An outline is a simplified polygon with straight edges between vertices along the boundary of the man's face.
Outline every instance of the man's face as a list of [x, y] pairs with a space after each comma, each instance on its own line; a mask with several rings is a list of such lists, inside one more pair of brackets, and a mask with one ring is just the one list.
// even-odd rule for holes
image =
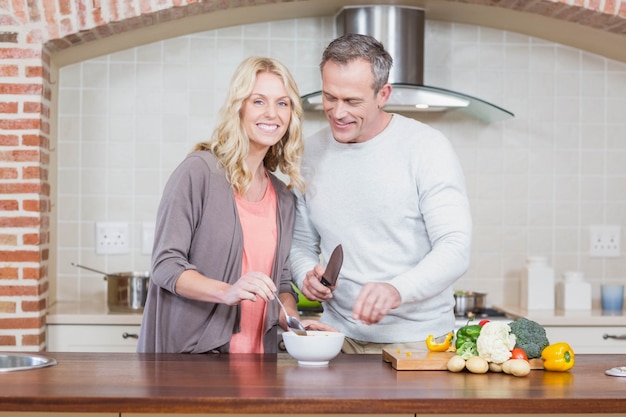
[[375, 95], [373, 87], [373, 75], [371, 66], [366, 60], [358, 59], [347, 64], [339, 64], [333, 61], [327, 61], [322, 70], [322, 101], [324, 110], [334, 137], [338, 142], [347, 143], [365, 142], [380, 133], [384, 128], [386, 123], [385, 114], [381, 109], [389, 97], [392, 88], [388, 83]]

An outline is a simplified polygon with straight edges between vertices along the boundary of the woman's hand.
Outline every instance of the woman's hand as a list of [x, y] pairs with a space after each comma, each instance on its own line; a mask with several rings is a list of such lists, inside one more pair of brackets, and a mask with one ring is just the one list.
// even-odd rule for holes
[[245, 300], [256, 301], [258, 296], [267, 302], [273, 299], [276, 291], [276, 286], [270, 277], [260, 272], [248, 272], [228, 288], [224, 295], [224, 303], [230, 305], [236, 305]]
[[276, 287], [270, 277], [260, 272], [251, 272], [244, 275], [236, 282], [232, 285], [218, 280], [206, 277], [194, 270], [188, 270], [183, 272], [177, 281], [175, 290], [178, 295], [197, 300], [215, 303], [222, 303], [232, 306], [240, 304], [244, 300], [256, 301], [258, 296], [266, 301], [273, 299]]

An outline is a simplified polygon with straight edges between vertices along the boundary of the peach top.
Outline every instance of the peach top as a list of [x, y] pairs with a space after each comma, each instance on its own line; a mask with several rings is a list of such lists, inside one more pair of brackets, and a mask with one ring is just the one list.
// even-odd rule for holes
[[[235, 198], [242, 228], [244, 241], [242, 267], [242, 276], [249, 272], [254, 271], [262, 272], [271, 277], [277, 239], [277, 226], [276, 222], [277, 208], [277, 198], [272, 185], [268, 178], [268, 186], [262, 199], [257, 202], [250, 202], [236, 194]], [[256, 302], [245, 300], [241, 303], [241, 332], [233, 334], [230, 344], [230, 353], [263, 353], [263, 338], [266, 302], [258, 296]]]

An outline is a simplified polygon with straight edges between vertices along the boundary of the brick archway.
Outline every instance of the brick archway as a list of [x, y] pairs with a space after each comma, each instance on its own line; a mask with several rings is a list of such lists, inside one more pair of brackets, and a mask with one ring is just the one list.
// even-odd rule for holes
[[[0, 350], [42, 350], [45, 346], [45, 323], [49, 286], [51, 201], [50, 172], [51, 108], [53, 89], [52, 58], [79, 46], [87, 47], [95, 42], [113, 38], [120, 34], [166, 26], [172, 22], [202, 18], [214, 14], [234, 15], [241, 9], [255, 9], [257, 22], [279, 8], [286, 9], [289, 18], [338, 9], [342, 2], [326, 0], [128, 0], [121, 2], [98, 0], [75, 2], [68, 0], [11, 1], [0, 3], [0, 21], [3, 28], [0, 32], [0, 96], [0, 196]], [[616, 35], [626, 35], [626, 0], [591, 1], [587, 7], [581, 0], [539, 0], [523, 2], [512, 0], [447, 0], [447, 5], [494, 7], [574, 23]], [[413, 4], [421, 6], [429, 2], [416, 0]], [[170, 37], [171, 33], [163, 33], [161, 37]]]

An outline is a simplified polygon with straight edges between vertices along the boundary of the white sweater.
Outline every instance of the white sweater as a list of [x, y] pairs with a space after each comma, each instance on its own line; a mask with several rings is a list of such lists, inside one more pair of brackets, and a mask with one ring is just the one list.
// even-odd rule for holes
[[[334, 140], [329, 128], [324, 128], [306, 141], [303, 170], [307, 183], [305, 197], [299, 194], [293, 244], [290, 257], [293, 279], [300, 288], [306, 273], [319, 263], [320, 249], [322, 258], [327, 260], [337, 244], [343, 244], [344, 262], [333, 298], [324, 304], [322, 320], [357, 340], [381, 343], [398, 343], [424, 340], [430, 334], [438, 336], [451, 331], [454, 325], [454, 302], [452, 285], [468, 269], [471, 239], [471, 216], [465, 188], [465, 180], [455, 152], [446, 138], [439, 132], [422, 123], [396, 114], [386, 129], [376, 137], [364, 143], [343, 144]], [[377, 324], [365, 325], [351, 319], [352, 305], [366, 282], [386, 282], [392, 284], [402, 296], [402, 305], [392, 311]]]

